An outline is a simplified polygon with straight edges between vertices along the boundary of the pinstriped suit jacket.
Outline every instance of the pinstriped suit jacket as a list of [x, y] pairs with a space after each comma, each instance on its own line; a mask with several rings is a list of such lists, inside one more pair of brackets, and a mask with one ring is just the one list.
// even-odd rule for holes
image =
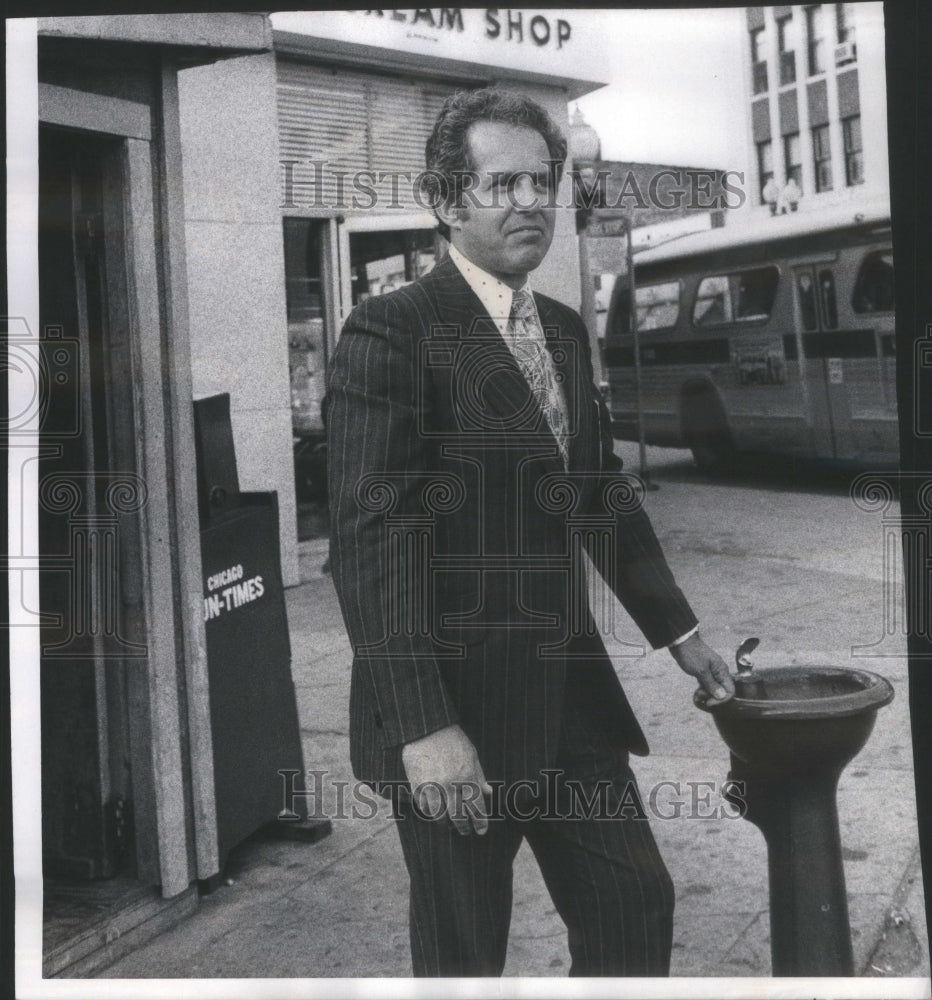
[[557, 446], [508, 347], [454, 263], [447, 257], [427, 276], [393, 293], [364, 301], [348, 317], [332, 361], [327, 404], [333, 578], [354, 652], [350, 702], [351, 759], [356, 777], [374, 785], [403, 779], [401, 746], [457, 721], [474, 743], [488, 780], [535, 779], [556, 757], [565, 698], [585, 695], [594, 726], [634, 753], [647, 753], [645, 741], [587, 609], [579, 551], [582, 544], [653, 647], [664, 646], [697, 624], [688, 604], [673, 580], [647, 516], [636, 502], [613, 449], [608, 411], [593, 382], [588, 335], [578, 314], [544, 295], [534, 296], [570, 414], [569, 470], [564, 469]]

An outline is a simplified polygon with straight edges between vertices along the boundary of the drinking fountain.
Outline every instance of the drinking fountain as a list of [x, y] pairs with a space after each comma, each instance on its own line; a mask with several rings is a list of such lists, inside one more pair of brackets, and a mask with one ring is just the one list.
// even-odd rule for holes
[[731, 754], [729, 781], [734, 783], [724, 796], [734, 804], [746, 808], [745, 817], [761, 830], [768, 847], [772, 972], [773, 976], [853, 976], [854, 970], [836, 799], [837, 781], [848, 762], [863, 748], [873, 728], [878, 709], [892, 701], [894, 690], [885, 678], [865, 670], [818, 665], [755, 668], [749, 658], [760, 640], [748, 639], [738, 648], [734, 698], [724, 702], [711, 701], [702, 689], [694, 694], [695, 705], [709, 713]]

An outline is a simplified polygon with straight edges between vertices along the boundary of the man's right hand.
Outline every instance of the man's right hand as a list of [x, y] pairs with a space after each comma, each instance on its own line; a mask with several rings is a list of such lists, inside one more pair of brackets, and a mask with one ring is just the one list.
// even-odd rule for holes
[[470, 833], [484, 834], [488, 827], [487, 809], [482, 795], [493, 792], [486, 780], [474, 746], [459, 725], [453, 724], [405, 745], [402, 751], [403, 764], [418, 808], [427, 816], [439, 817], [445, 809], [459, 834], [466, 835]]

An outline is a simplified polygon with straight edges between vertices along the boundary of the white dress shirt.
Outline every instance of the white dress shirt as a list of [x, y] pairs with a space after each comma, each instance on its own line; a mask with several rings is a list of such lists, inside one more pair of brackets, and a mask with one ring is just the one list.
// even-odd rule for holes
[[[506, 335], [512, 304], [514, 290], [499, 279], [480, 268], [450, 244], [449, 253], [451, 258], [492, 319], [506, 342], [510, 344], [510, 339]], [[532, 291], [526, 280], [521, 289]]]

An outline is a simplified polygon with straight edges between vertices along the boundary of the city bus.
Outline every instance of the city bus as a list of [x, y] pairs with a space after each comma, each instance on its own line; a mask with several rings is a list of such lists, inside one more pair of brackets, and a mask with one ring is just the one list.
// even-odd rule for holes
[[742, 451], [852, 461], [868, 466], [890, 465], [899, 461], [895, 383], [894, 279], [889, 206], [872, 209], [839, 208], [766, 217], [686, 235], [637, 253], [634, 259], [635, 319], [640, 361], [640, 407], [638, 401], [629, 283], [622, 277], [615, 282], [606, 319], [603, 359], [615, 438], [638, 441], [638, 410], [647, 444], [689, 448], [699, 469], [727, 468]]

